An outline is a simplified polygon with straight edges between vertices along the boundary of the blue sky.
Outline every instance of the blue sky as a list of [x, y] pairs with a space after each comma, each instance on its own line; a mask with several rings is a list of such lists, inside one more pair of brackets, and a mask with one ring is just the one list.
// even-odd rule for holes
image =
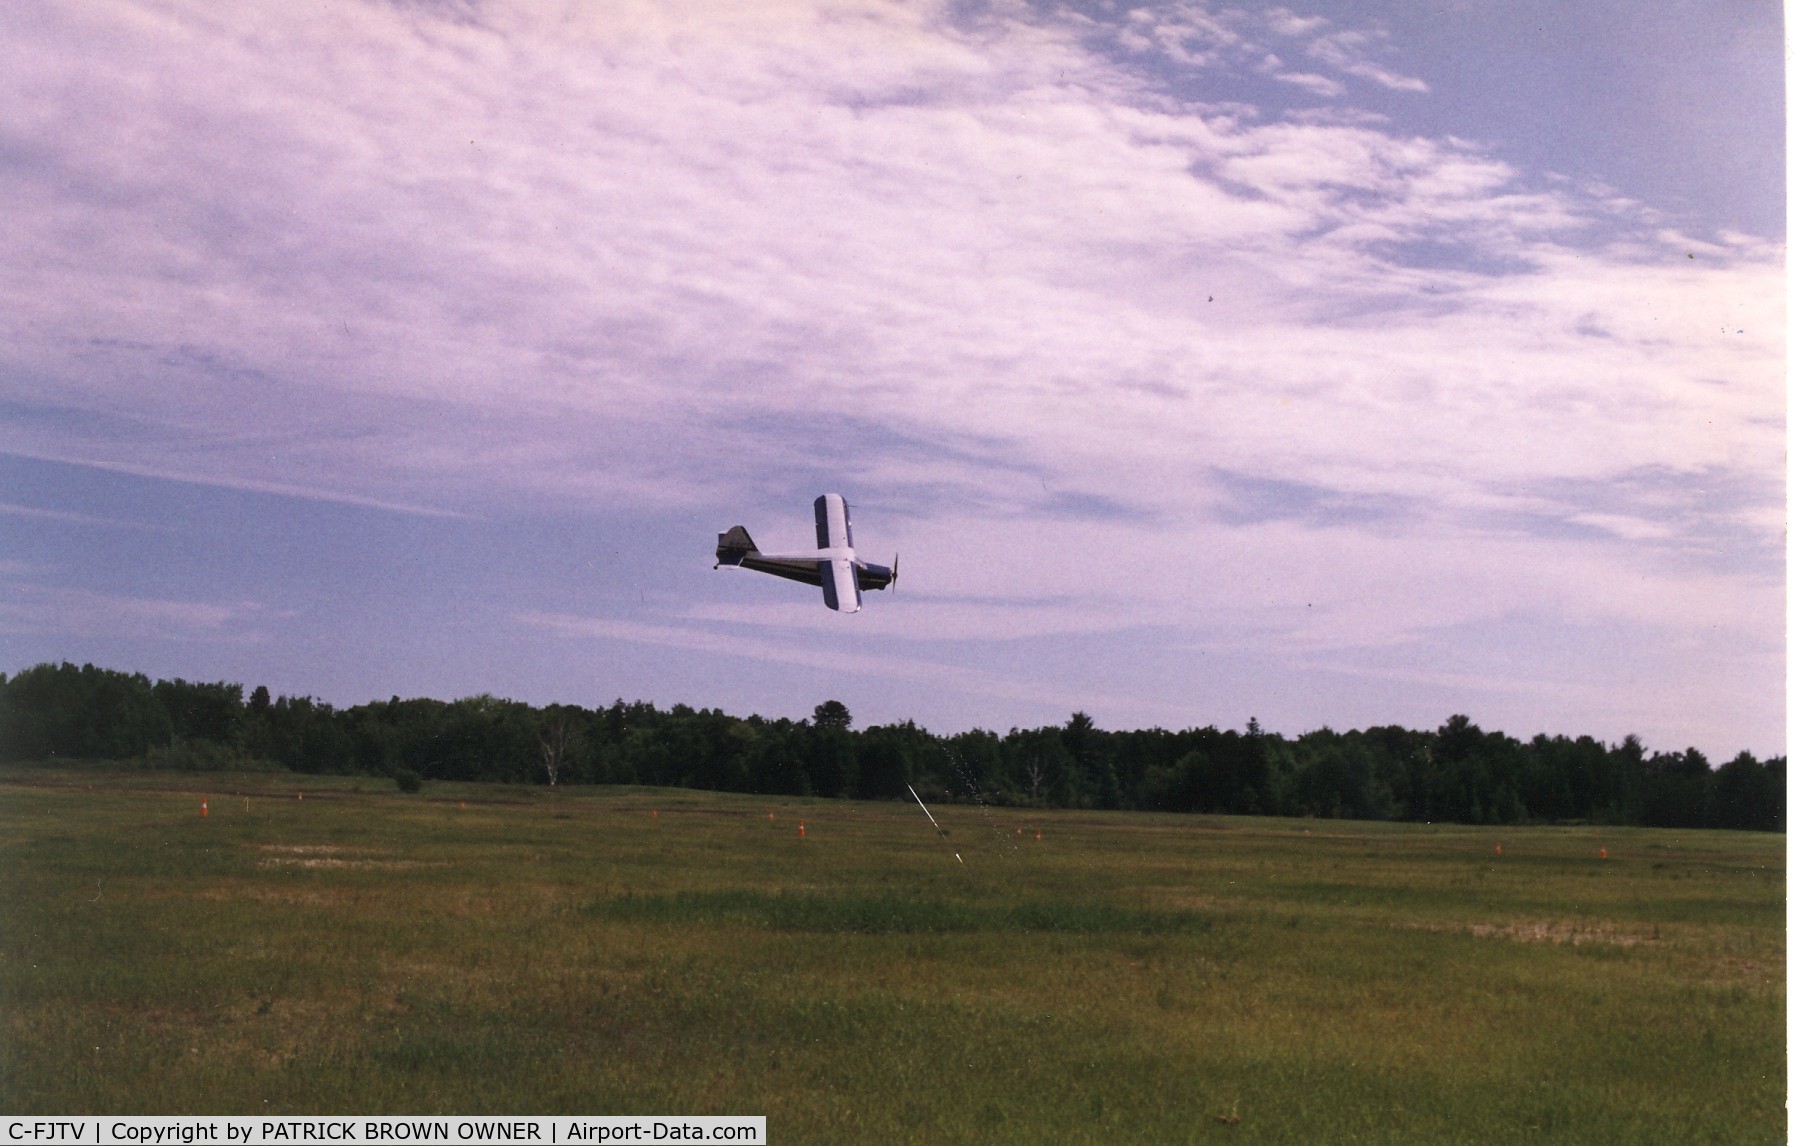
[[[836, 697], [864, 724], [909, 718], [938, 731], [1056, 723], [1082, 708], [1103, 726], [1432, 727], [1457, 711], [1508, 733], [1639, 734], [1650, 747], [1781, 753], [1784, 740], [1784, 183], [1781, 9], [1771, 4], [1326, 3], [1287, 7], [788, 0], [756, 5], [330, 4], [326, 13], [121, 2], [0, 12], [0, 329], [0, 669], [64, 659], [358, 702], [398, 694], [606, 703], [617, 696], [796, 717]], [[810, 499], [828, 489], [848, 496], [867, 557], [903, 553], [901, 588], [841, 617], [800, 586], [709, 567], [716, 532], [741, 522], [765, 548], [807, 543]]]

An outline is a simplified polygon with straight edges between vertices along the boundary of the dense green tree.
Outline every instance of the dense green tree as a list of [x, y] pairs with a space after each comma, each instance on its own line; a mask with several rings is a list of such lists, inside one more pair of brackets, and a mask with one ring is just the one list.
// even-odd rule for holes
[[257, 758], [300, 771], [514, 783], [634, 783], [785, 794], [903, 800], [913, 784], [926, 799], [1073, 807], [1124, 807], [1183, 812], [1395, 818], [1483, 823], [1582, 821], [1782, 831], [1786, 828], [1786, 761], [1741, 754], [1716, 770], [1697, 749], [1648, 755], [1636, 736], [1609, 747], [1588, 737], [1538, 736], [1525, 743], [1455, 715], [1434, 731], [1384, 727], [1339, 733], [1323, 728], [1290, 741], [1249, 721], [1245, 733], [1211, 727], [1107, 732], [1081, 711], [1060, 726], [937, 737], [909, 721], [854, 731], [848, 707], [833, 699], [818, 705], [809, 721], [735, 717], [718, 710], [622, 701], [597, 709], [557, 704], [541, 708], [484, 694], [450, 702], [396, 697], [340, 710], [309, 697], [275, 697], [260, 685], [245, 699], [240, 684], [164, 680], [65, 663], [39, 665], [0, 679], [0, 760], [136, 759], [164, 767], [239, 767]]
[[1073, 713], [1061, 733], [1061, 741], [1074, 762], [1077, 774], [1085, 790], [1079, 802], [1101, 808], [1116, 808], [1122, 805], [1122, 792], [1109, 737], [1097, 729], [1091, 717], [1082, 711]]
[[934, 738], [907, 720], [901, 724], [871, 727], [861, 734], [857, 757], [855, 796], [861, 799], [910, 799], [909, 788], [925, 760], [934, 753]]
[[[803, 759], [810, 789], [816, 795], [826, 797], [842, 797], [852, 793], [857, 783], [857, 762], [855, 738], [832, 711], [828, 723], [809, 727], [803, 750]], [[845, 719], [845, 706], [839, 718]]]
[[44, 760], [60, 758], [116, 759], [139, 756], [170, 743], [175, 727], [146, 676], [65, 663], [43, 664], [21, 671], [0, 686], [0, 760]]
[[172, 721], [174, 738], [178, 740], [202, 740], [235, 748], [242, 744], [245, 726], [245, 716], [242, 685], [224, 682], [188, 682], [178, 678], [173, 680], [158, 680], [153, 687], [153, 693]]
[[1767, 782], [1766, 807], [1753, 817], [1755, 823], [1764, 830], [1786, 832], [1786, 757], [1775, 757], [1764, 764]]
[[1693, 747], [1681, 753], [1655, 753], [1644, 765], [1641, 782], [1640, 821], [1647, 826], [1670, 827], [1702, 827], [1709, 818], [1708, 799], [1710, 791], [1711, 770], [1705, 757]]
[[1147, 809], [1170, 812], [1190, 812], [1200, 810], [1204, 780], [1212, 770], [1207, 754], [1200, 749], [1193, 749], [1171, 762], [1155, 761], [1145, 770], [1136, 804]]
[[981, 729], [973, 729], [942, 740], [927, 736], [927, 749], [915, 757], [917, 786], [924, 797], [934, 800], [959, 796], [990, 804], [1004, 805], [1018, 802], [1021, 792], [1007, 775], [1002, 740], [997, 734]]
[[1336, 818], [1389, 819], [1395, 815], [1396, 799], [1385, 767], [1378, 766], [1377, 743], [1355, 734], [1341, 735], [1324, 728], [1298, 740], [1301, 761], [1293, 780], [1294, 798], [1302, 814]]
[[1708, 826], [1733, 829], [1777, 830], [1779, 800], [1773, 788], [1770, 771], [1749, 752], [1743, 752], [1717, 770], [1713, 778], [1708, 806], [1709, 812]]
[[766, 794], [789, 795], [813, 795], [804, 759], [804, 748], [809, 730], [803, 726], [784, 718], [761, 724], [749, 760], [748, 790]]
[[819, 729], [846, 731], [850, 728], [852, 721], [848, 708], [840, 701], [831, 699], [819, 704], [815, 709], [813, 715], [813, 726]]

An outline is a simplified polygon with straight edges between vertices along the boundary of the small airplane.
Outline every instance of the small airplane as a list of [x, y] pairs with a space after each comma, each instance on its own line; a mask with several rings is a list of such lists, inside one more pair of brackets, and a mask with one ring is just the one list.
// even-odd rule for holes
[[854, 550], [847, 503], [839, 493], [825, 493], [813, 502], [818, 549], [783, 555], [760, 554], [745, 528], [739, 524], [718, 535], [715, 569], [726, 565], [759, 571], [821, 587], [826, 605], [831, 609], [850, 613], [860, 611], [862, 590], [881, 590], [894, 583], [897, 576], [897, 558], [889, 568], [858, 560]]

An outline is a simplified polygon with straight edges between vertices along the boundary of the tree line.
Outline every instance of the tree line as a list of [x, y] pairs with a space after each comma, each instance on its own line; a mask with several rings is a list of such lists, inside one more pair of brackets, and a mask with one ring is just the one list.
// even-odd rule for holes
[[1107, 731], [1077, 712], [1062, 725], [938, 736], [909, 722], [856, 729], [844, 704], [826, 700], [805, 720], [735, 717], [722, 711], [617, 700], [607, 707], [537, 706], [483, 695], [451, 701], [394, 698], [340, 709], [308, 697], [271, 696], [265, 687], [167, 680], [64, 662], [0, 676], [0, 761], [131, 760], [143, 766], [203, 770], [258, 768], [389, 777], [411, 791], [431, 780], [552, 784], [631, 784], [821, 797], [904, 799], [911, 785], [926, 798], [1009, 805], [1470, 823], [1574, 822], [1785, 831], [1785, 757], [1761, 761], [1745, 751], [1716, 769], [1698, 749], [1648, 752], [1635, 736], [1609, 746], [1587, 736], [1514, 738], [1456, 715], [1432, 731], [1389, 726], [1340, 733], [1326, 728], [1291, 738], [1265, 731], [1253, 720], [1244, 731], [1204, 728]]

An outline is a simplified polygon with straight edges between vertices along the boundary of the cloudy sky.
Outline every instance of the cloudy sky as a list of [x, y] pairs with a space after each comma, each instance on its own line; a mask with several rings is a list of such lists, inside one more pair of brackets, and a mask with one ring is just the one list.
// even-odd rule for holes
[[[829, 0], [702, 3], [344, 2], [223, 7], [201, 0], [112, 0], [0, 10], [0, 670], [61, 659], [357, 703], [396, 694], [606, 703], [618, 696], [799, 718], [833, 696], [865, 724], [910, 718], [938, 732], [1057, 723], [1082, 708], [1102, 726], [1434, 727], [1456, 712], [1512, 734], [1640, 735], [1651, 748], [1780, 753], [1784, 736], [1784, 150], [1780, 6], [1769, 0], [1327, 0], [1292, 4]], [[710, 565], [717, 531], [743, 523], [766, 550], [811, 544], [810, 500], [844, 492], [866, 557], [902, 556], [900, 584], [853, 617], [827, 612], [814, 589]]]

